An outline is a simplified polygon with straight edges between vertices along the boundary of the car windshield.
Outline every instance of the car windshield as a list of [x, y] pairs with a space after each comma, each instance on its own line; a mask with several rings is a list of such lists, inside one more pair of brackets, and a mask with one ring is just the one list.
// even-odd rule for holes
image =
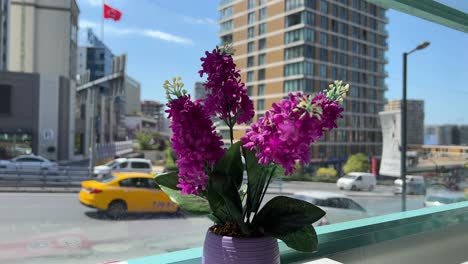
[[107, 176], [101, 179], [96, 180], [100, 182], [103, 183], [108, 183], [116, 179], [118, 177], [112, 176]]
[[105, 164], [104, 165], [108, 167], [112, 168], [116, 165], [119, 164], [115, 161], [111, 161]]

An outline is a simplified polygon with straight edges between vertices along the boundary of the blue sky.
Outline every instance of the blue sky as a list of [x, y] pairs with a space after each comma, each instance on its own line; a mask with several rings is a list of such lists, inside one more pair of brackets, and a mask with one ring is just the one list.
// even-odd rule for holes
[[[128, 73], [142, 84], [142, 99], [165, 101], [162, 83], [173, 76], [181, 76], [187, 87], [191, 92], [194, 82], [202, 80], [197, 73], [200, 68], [200, 58], [206, 50], [211, 50], [218, 42], [217, 34], [218, 28], [216, 22], [218, 18], [217, 5], [219, 1], [211, 0], [106, 0], [106, 3], [122, 11], [123, 15], [121, 21], [115, 22], [111, 20], [105, 21], [105, 29], [104, 40], [115, 54], [128, 53]], [[386, 69], [389, 75], [386, 81], [389, 89], [385, 96], [389, 99], [401, 98], [402, 76], [402, 52], [411, 50], [422, 41], [432, 42], [428, 48], [411, 54], [408, 60], [408, 98], [425, 100], [425, 124], [468, 124], [468, 90], [466, 82], [468, 75], [468, 34], [451, 29], [392, 10], [388, 12], [389, 49], [386, 55], [389, 59]], [[102, 10], [102, 0], [77, 0], [80, 7], [80, 27], [91, 26], [99, 36]], [[468, 13], [468, 1], [443, 0], [444, 3], [455, 6]]]

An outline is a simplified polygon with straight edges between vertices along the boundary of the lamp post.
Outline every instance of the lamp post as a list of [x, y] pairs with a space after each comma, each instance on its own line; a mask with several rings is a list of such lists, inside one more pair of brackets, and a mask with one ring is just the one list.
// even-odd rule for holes
[[407, 141], [406, 143], [407, 135], [407, 111], [406, 113], [407, 107], [407, 56], [412, 53], [418, 50], [421, 50], [429, 46], [430, 42], [423, 42], [411, 51], [403, 53], [403, 90], [401, 106], [401, 168], [402, 190], [402, 211], [406, 211], [406, 161]]

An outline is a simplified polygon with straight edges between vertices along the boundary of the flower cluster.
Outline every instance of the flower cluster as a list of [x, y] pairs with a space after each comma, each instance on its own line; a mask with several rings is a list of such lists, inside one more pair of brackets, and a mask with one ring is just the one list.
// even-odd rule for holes
[[266, 112], [264, 117], [260, 118], [258, 122], [251, 125], [251, 128], [242, 139], [243, 146], [248, 149], [257, 151], [257, 155], [260, 163], [266, 166], [272, 163], [280, 165], [284, 168], [287, 175], [292, 174], [295, 168], [295, 163], [297, 159], [302, 165], [310, 162], [310, 145], [321, 137], [324, 131], [337, 127], [336, 122], [341, 115], [343, 108], [339, 105], [349, 86], [342, 87], [340, 82], [337, 82], [329, 87], [336, 90], [332, 93], [320, 94], [313, 98], [309, 95], [304, 95], [299, 92], [295, 94], [290, 93], [288, 99], [283, 99], [277, 104], [272, 105], [272, 110]]
[[202, 70], [199, 71], [200, 77], [207, 73], [207, 81], [204, 86], [208, 91], [204, 104], [207, 112], [212, 116], [216, 115], [230, 126], [234, 126], [235, 123], [241, 124], [246, 123], [254, 116], [254, 109], [253, 104], [247, 94], [244, 83], [240, 82], [240, 71], [236, 69], [232, 56], [224, 49], [215, 48], [212, 52], [205, 52], [206, 57], [201, 58], [202, 64]]
[[[213, 166], [224, 154], [223, 143], [220, 136], [215, 132], [215, 128], [209, 116], [200, 103], [191, 101], [190, 96], [186, 95], [186, 91], [182, 90], [183, 85], [178, 81], [181, 79], [174, 79], [174, 83], [170, 84], [166, 80], [165, 86], [169, 99], [168, 108], [167, 112], [171, 121], [170, 127], [173, 131], [172, 142], [172, 146], [178, 157], [177, 162], [179, 170], [179, 183], [177, 187], [181, 188], [181, 194], [199, 194], [199, 190], [204, 190], [207, 182], [208, 176], [205, 171], [205, 166]], [[176, 95], [174, 99], [170, 98], [171, 95]]]

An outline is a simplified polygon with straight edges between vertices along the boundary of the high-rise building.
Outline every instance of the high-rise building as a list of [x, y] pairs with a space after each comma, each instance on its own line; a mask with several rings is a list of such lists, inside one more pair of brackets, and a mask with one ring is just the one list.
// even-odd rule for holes
[[9, 12], [10, 0], [0, 0], [0, 71], [5, 71], [7, 70], [8, 48], [8, 32]]
[[141, 111], [143, 115], [148, 116], [149, 116], [155, 119], [157, 123], [157, 128], [156, 126], [157, 131], [163, 132], [165, 126], [164, 121], [165, 120], [164, 113], [164, 104], [161, 103], [157, 101], [146, 100], [141, 102]]
[[447, 125], [431, 125], [425, 126], [424, 131], [424, 145], [468, 145], [468, 126], [464, 125], [460, 126], [456, 125], [445, 124]]
[[[345, 101], [344, 119], [340, 120], [338, 129], [326, 134], [325, 138], [313, 146], [312, 158], [332, 159], [345, 157], [352, 153], [363, 152], [369, 155], [381, 155], [381, 131], [379, 127], [378, 112], [383, 109], [386, 87], [385, 83], [386, 73], [384, 67], [387, 62], [384, 55], [387, 48], [387, 38], [385, 9], [374, 4], [361, 0], [270, 0], [251, 0], [241, 1], [223, 0], [217, 9], [221, 12], [219, 36], [222, 42], [232, 43], [235, 53], [234, 60], [242, 71], [242, 79], [246, 84], [249, 94], [254, 101], [256, 113], [255, 121], [269, 109], [272, 103], [277, 102], [283, 98], [290, 92], [300, 91], [314, 93], [324, 90], [334, 80], [338, 79], [350, 84], [349, 96]], [[240, 138], [244, 133], [246, 127], [235, 130], [235, 138]]]
[[204, 99], [206, 95], [207, 91], [204, 86], [204, 83], [202, 82], [196, 82], [194, 85], [194, 98], [195, 100], [200, 99]]
[[114, 56], [109, 47], [102, 42], [94, 33], [91, 29], [87, 29], [87, 37], [85, 41], [85, 45], [80, 46], [78, 49], [78, 53], [77, 64], [78, 74], [82, 74], [89, 70], [89, 80], [93, 81], [108, 75], [112, 73], [112, 65], [113, 61], [112, 59]]
[[162, 116], [164, 111], [164, 104], [161, 103], [157, 101], [146, 100], [141, 102], [141, 111], [143, 115], [149, 116], [153, 117]]
[[9, 71], [51, 74], [59, 76], [63, 76], [71, 80], [75, 80], [76, 74], [77, 30], [79, 10], [75, 0], [62, 0], [58, 1], [42, 0], [11, 0], [9, 15], [10, 19], [9, 23], [8, 66]]
[[[407, 100], [407, 144], [421, 145], [424, 144], [424, 100]], [[384, 107], [384, 111], [401, 110], [401, 100], [390, 100]]]

